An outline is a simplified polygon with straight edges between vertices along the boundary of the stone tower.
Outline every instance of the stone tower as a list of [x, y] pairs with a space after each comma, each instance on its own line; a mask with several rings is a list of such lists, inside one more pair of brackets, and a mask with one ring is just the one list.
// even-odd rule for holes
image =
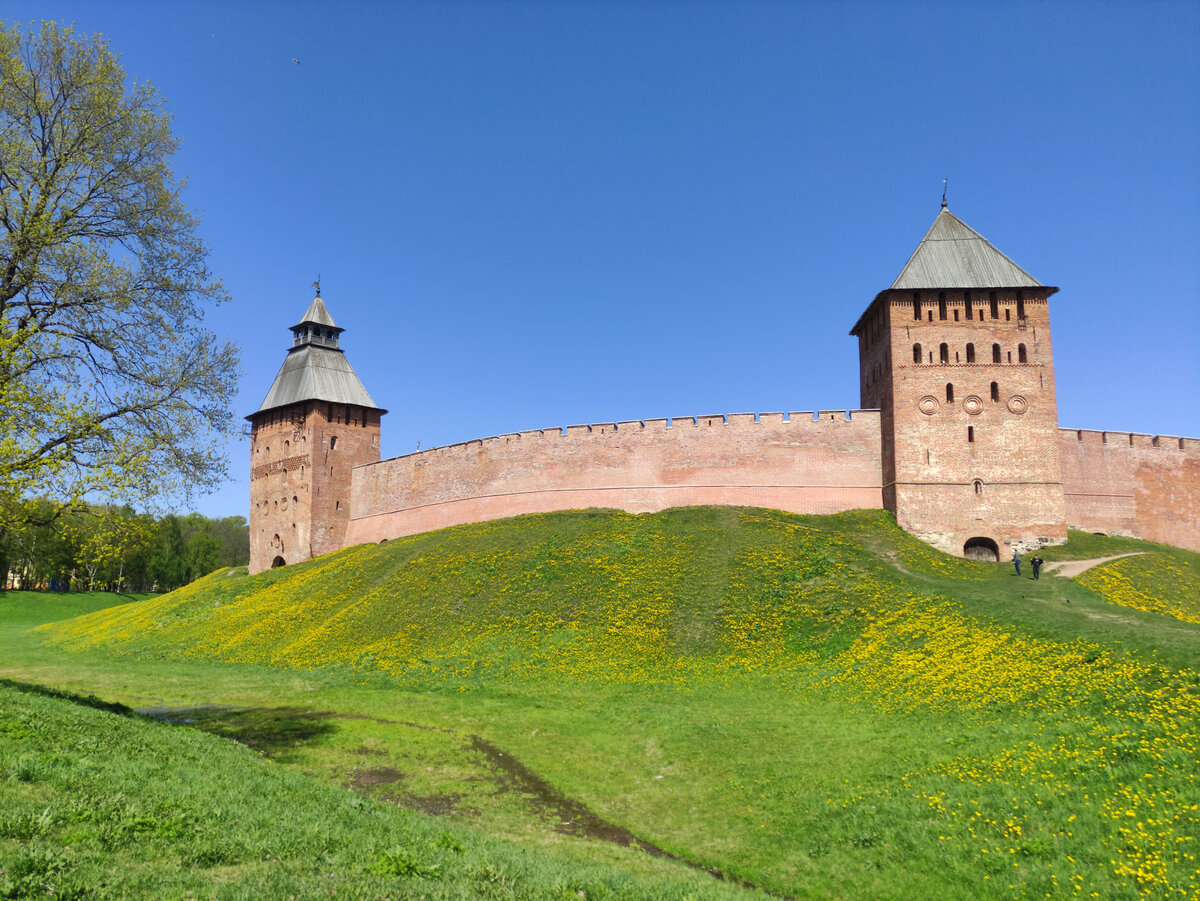
[[1064, 541], [1066, 530], [1048, 301], [1057, 288], [1044, 286], [945, 208], [941, 211], [891, 287], [879, 293], [850, 331], [859, 341], [861, 406], [881, 409], [884, 500], [901, 527], [947, 552], [982, 559], [1007, 556], [1014, 545], [1023, 548]]
[[342, 329], [337, 327], [318, 291], [299, 323], [292, 327], [293, 341], [282, 366], [258, 411], [247, 417], [251, 425], [250, 573], [301, 561], [342, 548], [350, 515], [351, 468], [380, 459], [380, 419], [387, 411], [376, 407], [339, 346]]

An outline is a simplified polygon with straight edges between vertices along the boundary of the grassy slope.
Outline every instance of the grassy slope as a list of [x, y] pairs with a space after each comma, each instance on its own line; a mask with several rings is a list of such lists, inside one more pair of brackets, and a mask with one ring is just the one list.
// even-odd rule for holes
[[[536, 842], [532, 853], [484, 836], [486, 829], [461, 827], [347, 793], [327, 782], [354, 783], [353, 775], [374, 772], [380, 746], [393, 745], [428, 765], [440, 755], [460, 765], [462, 754], [456, 736], [434, 734], [402, 724], [388, 725], [289, 708], [196, 711], [207, 731], [236, 738], [254, 750], [195, 731], [176, 729], [95, 697], [0, 677], [0, 898], [185, 898], [389, 897], [468, 898], [601, 898], [728, 898], [748, 895], [684, 865], [617, 848], [596, 855], [594, 843], [575, 849], [562, 839]], [[93, 685], [143, 704], [161, 701], [126, 692], [167, 686], [175, 700], [219, 691], [224, 701], [331, 697], [319, 684], [254, 669], [151, 663], [114, 668], [98, 656], [63, 655], [28, 641], [31, 627], [53, 616], [74, 616], [110, 607], [114, 595], [10, 592], [0, 595], [0, 658], [50, 682]], [[313, 780], [288, 763], [303, 759], [304, 744], [332, 736], [349, 745], [355, 765], [348, 778]], [[500, 821], [526, 829], [534, 819], [511, 798], [493, 807], [485, 827]], [[498, 792], [483, 766], [467, 775], [483, 798]]]
[[[1115, 606], [1129, 595], [1053, 579], [1016, 579], [1008, 565], [986, 566], [948, 558], [907, 537], [877, 512], [815, 518], [753, 510], [689, 509], [642, 517], [600, 511], [542, 516], [454, 529], [347, 552], [252, 578], [224, 571], [172, 595], [94, 614], [55, 628], [54, 639], [76, 650], [124, 653], [124, 668], [153, 667], [157, 658], [315, 668], [329, 702], [370, 715], [403, 707], [404, 717], [484, 734], [605, 815], [674, 850], [783, 892], [828, 897], [1006, 897], [1015, 895], [1198, 896], [1193, 838], [1200, 830], [1195, 776], [1200, 597], [1189, 589], [1200, 572], [1198, 555], [1138, 542], [1137, 605]], [[350, 732], [292, 749], [296, 767], [338, 779], [337, 749], [374, 747], [396, 764], [420, 764], [396, 743]], [[462, 758], [433, 767], [414, 795], [441, 784], [461, 794], [474, 778]], [[1128, 543], [1078, 535], [1094, 554], [1126, 552]], [[328, 685], [363, 683], [333, 698]], [[1177, 619], [1156, 613], [1168, 599]]]
[[[796, 669], [849, 644], [872, 616], [895, 609], [898, 596], [951, 596], [972, 614], [1013, 622], [1055, 638], [1112, 641], [1194, 659], [1199, 631], [1131, 608], [1118, 612], [1092, 592], [1015, 578], [1009, 565], [983, 566], [945, 556], [889, 526], [886, 516], [872, 510], [824, 518], [731, 508], [686, 508], [647, 518], [601, 510], [527, 517], [444, 530], [344, 552], [249, 578], [240, 570], [221, 571], [152, 602], [113, 608], [56, 629], [55, 639], [76, 649], [94, 644], [121, 651], [309, 668], [336, 665], [473, 686], [495, 678], [692, 682], [755, 669]], [[1145, 573], [1186, 571], [1194, 588], [1200, 585], [1197, 555], [1157, 545], [1081, 534], [1075, 537], [1099, 555], [1109, 540], [1120, 554], [1134, 547], [1152, 552], [1137, 562]], [[1150, 592], [1179, 599], [1179, 618], [1200, 621], [1200, 594], [1177, 591], [1170, 575], [1147, 584]]]
[[278, 767], [247, 748], [191, 730], [176, 729], [89, 699], [36, 689], [0, 680], [0, 897], [192, 898], [193, 893], [220, 897], [273, 898], [330, 896], [458, 898], [569, 897], [719, 898], [734, 894], [701, 874], [669, 881], [517, 850], [462, 830], [448, 829], [436, 820], [353, 795]]

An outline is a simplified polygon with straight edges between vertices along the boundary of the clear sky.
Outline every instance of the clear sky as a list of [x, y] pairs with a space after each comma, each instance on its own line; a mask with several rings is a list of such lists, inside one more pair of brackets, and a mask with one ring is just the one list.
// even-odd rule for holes
[[[245, 370], [237, 414], [256, 411], [279, 367], [318, 273], [349, 358], [385, 416], [383, 456], [529, 428], [692, 414], [858, 407], [856, 341], [846, 333], [877, 292], [891, 283], [934, 219], [948, 177], [950, 209], [1040, 281], [1062, 288], [1050, 301], [1061, 426], [1200, 437], [1200, 4], [1193, 2], [605, 2], [121, 3], [0, 2], [0, 16], [10, 22], [50, 18], [105, 35], [129, 74], [162, 90], [183, 145], [175, 164], [232, 299], [210, 324], [243, 344]], [[198, 502], [209, 516], [247, 513], [249, 441], [229, 446], [234, 480]]]

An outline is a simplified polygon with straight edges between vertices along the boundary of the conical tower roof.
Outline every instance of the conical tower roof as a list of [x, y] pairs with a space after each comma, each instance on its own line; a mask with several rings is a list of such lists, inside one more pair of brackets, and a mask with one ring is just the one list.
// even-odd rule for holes
[[890, 288], [894, 290], [952, 289], [1043, 287], [1043, 285], [944, 207]]
[[313, 300], [299, 323], [291, 328], [294, 335], [293, 343], [264, 400], [254, 415], [273, 409], [312, 400], [380, 410], [364, 387], [339, 345], [340, 333], [345, 331], [336, 325], [319, 293]]
[[318, 293], [308, 307], [298, 325], [313, 324], [333, 328], [338, 328], [319, 293]]

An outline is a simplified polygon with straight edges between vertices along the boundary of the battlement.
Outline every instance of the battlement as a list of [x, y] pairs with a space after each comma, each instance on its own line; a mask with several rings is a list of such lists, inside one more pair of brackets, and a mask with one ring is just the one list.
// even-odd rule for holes
[[678, 433], [685, 430], [718, 427], [724, 432], [761, 433], [763, 429], [780, 428], [787, 430], [838, 429], [860, 431], [877, 437], [880, 426], [880, 411], [860, 409], [693, 415], [562, 426], [519, 431], [443, 445], [386, 458], [380, 463], [461, 453], [473, 450], [498, 448], [518, 442], [604, 440], [656, 433]]
[[573, 425], [515, 432], [419, 451], [355, 468], [352, 474], [354, 505], [348, 538], [351, 543], [381, 540], [440, 527], [528, 513], [596, 507], [616, 508], [635, 513], [702, 504], [760, 506], [803, 513], [826, 513], [882, 506], [881, 419], [878, 410], [822, 410], [810, 411], [692, 415]]
[[[256, 439], [251, 461], [252, 572], [356, 543], [375, 542], [445, 527], [525, 514], [599, 507], [639, 513], [696, 505], [757, 506], [809, 515], [867, 508], [889, 508], [902, 528], [947, 552], [996, 561], [1004, 548], [1061, 542], [1068, 527], [1123, 533], [1200, 550], [1200, 438], [1061, 428], [1058, 419], [1048, 298], [1059, 289], [1042, 285], [944, 206], [892, 286], [878, 293], [850, 332], [858, 338], [861, 409], [709, 413], [536, 428], [476, 438], [378, 460], [380, 411], [339, 354], [329, 354], [341, 329], [296, 332], [311, 360], [292, 353], [252, 423]], [[317, 359], [341, 365], [342, 413], [329, 406], [324, 415], [303, 416], [317, 401], [297, 372]], [[318, 325], [328, 317], [319, 296], [305, 315]]]
[[1070, 439], [1085, 447], [1103, 447], [1115, 450], [1123, 448], [1140, 448], [1181, 451], [1188, 455], [1200, 457], [1200, 438], [1196, 438], [1115, 431], [1059, 428], [1065, 445], [1069, 445]]
[[1129, 535], [1200, 550], [1200, 439], [1139, 433], [1076, 429], [1059, 429], [1059, 439], [1068, 525], [1085, 531]]

